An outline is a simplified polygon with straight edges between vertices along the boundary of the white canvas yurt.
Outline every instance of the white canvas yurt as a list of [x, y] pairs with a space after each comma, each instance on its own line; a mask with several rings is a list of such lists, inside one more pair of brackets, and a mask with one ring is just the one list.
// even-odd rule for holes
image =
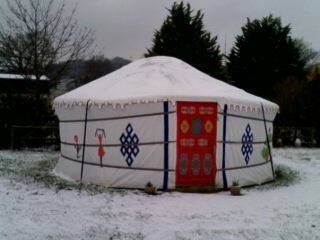
[[274, 176], [272, 160], [270, 153], [273, 129], [273, 121], [278, 111], [278, 106], [274, 103], [248, 93], [240, 89], [206, 75], [181, 60], [171, 57], [160, 56], [137, 60], [114, 72], [58, 97], [54, 101], [54, 109], [60, 121], [61, 155], [55, 170], [56, 173], [79, 181], [112, 187], [135, 188], [142, 188], [149, 182], [162, 190], [190, 187], [210, 187], [218, 189], [228, 189], [233, 181], [237, 181], [243, 186], [258, 184], [273, 180]]

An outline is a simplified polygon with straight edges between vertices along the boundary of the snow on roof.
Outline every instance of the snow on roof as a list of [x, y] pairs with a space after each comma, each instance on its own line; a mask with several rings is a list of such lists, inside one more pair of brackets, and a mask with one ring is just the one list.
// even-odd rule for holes
[[[0, 73], [0, 80], [4, 79], [21, 80], [25, 79], [25, 76], [23, 75], [16, 74], [12, 74]], [[41, 76], [40, 79], [40, 80], [44, 81], [48, 81], [49, 79], [49, 78], [45, 76]], [[32, 80], [34, 80], [37, 78], [33, 75], [31, 75], [28, 77]]]
[[96, 104], [100, 106], [110, 104], [115, 105], [120, 104], [121, 106], [134, 103], [149, 102], [169, 101], [174, 104], [177, 101], [217, 101], [220, 105], [227, 104], [230, 106], [239, 106], [247, 109], [259, 107], [262, 102], [268, 109], [275, 112], [279, 109], [277, 105], [269, 101], [248, 93], [243, 90], [216, 79], [198, 70], [186, 63], [176, 58], [163, 56], [156, 56], [137, 60], [125, 66], [118, 70], [89, 83], [58, 97], [54, 101], [54, 108], [63, 105], [71, 105], [76, 104], [81, 105], [85, 105], [88, 100], [92, 104]]

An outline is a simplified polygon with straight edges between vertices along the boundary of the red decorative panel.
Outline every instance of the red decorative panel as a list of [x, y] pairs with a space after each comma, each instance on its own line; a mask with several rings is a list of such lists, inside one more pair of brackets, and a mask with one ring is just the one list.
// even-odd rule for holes
[[179, 112], [184, 115], [192, 115], [196, 113], [196, 108], [193, 106], [185, 106], [181, 107], [181, 108]]
[[177, 186], [214, 186], [216, 173], [216, 145], [217, 123], [217, 104], [209, 102], [178, 102], [177, 105], [178, 120], [177, 135], [177, 150], [176, 183]]

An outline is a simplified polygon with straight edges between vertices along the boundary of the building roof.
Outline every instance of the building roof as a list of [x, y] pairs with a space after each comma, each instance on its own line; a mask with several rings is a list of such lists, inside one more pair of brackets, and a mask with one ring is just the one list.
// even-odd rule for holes
[[239, 107], [242, 109], [249, 110], [259, 108], [263, 104], [268, 111], [278, 112], [278, 105], [267, 100], [248, 93], [243, 90], [216, 79], [198, 70], [186, 63], [173, 57], [158, 56], [136, 60], [118, 70], [89, 83], [58, 97], [54, 101], [54, 106], [57, 107], [61, 105], [85, 105], [88, 100], [90, 104], [96, 104], [100, 107], [110, 104], [114, 106], [120, 105], [122, 107], [127, 104], [169, 101], [174, 104], [178, 101], [216, 101], [220, 106], [227, 104], [231, 107]]
[[[0, 73], [0, 80], [9, 80], [7, 79], [14, 80], [24, 80], [25, 78], [25, 76], [24, 75], [14, 74]], [[40, 80], [45, 81], [49, 81], [49, 78], [45, 76], [41, 76]], [[35, 80], [37, 78], [33, 75], [29, 76], [31, 80]]]

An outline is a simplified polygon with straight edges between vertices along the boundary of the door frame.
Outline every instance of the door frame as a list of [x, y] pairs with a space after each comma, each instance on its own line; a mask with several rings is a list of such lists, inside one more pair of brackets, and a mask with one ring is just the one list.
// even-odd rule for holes
[[[177, 109], [176, 113], [177, 115], [176, 160], [176, 187], [214, 187], [216, 175], [216, 163], [217, 155], [216, 148], [217, 144], [218, 110], [218, 106], [217, 102], [196, 102], [181, 101], [177, 102]], [[191, 154], [193, 159], [196, 154], [199, 160], [200, 172], [198, 177], [191, 173], [195, 168], [191, 166], [193, 163], [191, 158]], [[211, 173], [208, 175], [205, 174], [205, 154], [211, 154]], [[186, 172], [185, 176], [182, 176], [183, 169], [185, 166], [181, 166], [182, 158], [182, 154], [187, 155], [187, 160], [182, 160], [188, 164], [186, 164]], [[203, 139], [207, 140], [209, 145], [202, 147], [199, 142]], [[200, 123], [201, 134], [197, 136], [199, 129], [199, 121]], [[211, 129], [207, 127], [207, 122], [211, 122]], [[183, 145], [183, 141], [187, 141], [187, 145]], [[191, 145], [188, 146], [188, 141], [191, 141]], [[185, 134], [186, 138], [180, 137]], [[207, 111], [202, 111], [201, 109], [205, 109]], [[186, 113], [182, 113], [183, 110]]]

